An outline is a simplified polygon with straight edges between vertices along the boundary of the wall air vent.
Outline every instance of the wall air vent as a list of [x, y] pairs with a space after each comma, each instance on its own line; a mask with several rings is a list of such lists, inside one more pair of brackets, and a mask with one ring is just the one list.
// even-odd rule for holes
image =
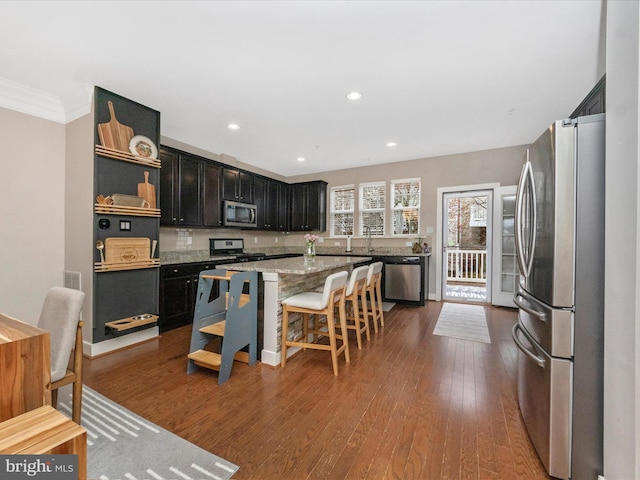
[[81, 272], [63, 271], [63, 286], [70, 289], [81, 290]]

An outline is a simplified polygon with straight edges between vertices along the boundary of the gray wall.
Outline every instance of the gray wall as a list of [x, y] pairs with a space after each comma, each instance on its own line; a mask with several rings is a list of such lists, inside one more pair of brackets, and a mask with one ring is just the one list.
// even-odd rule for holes
[[640, 366], [638, 356], [640, 344], [639, 311], [640, 283], [638, 278], [640, 241], [638, 233], [638, 207], [640, 199], [638, 195], [638, 145], [639, 111], [638, 107], [639, 47], [639, 2], [613, 1], [607, 3], [607, 106], [606, 163], [605, 297], [604, 462], [605, 480], [624, 480], [640, 478], [640, 421], [638, 409]]

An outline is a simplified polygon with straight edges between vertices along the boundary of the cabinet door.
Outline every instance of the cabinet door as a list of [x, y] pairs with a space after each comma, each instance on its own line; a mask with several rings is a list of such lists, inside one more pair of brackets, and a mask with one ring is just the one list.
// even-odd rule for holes
[[193, 280], [193, 276], [185, 277], [167, 278], [162, 281], [161, 303], [160, 317], [158, 323], [160, 333], [179, 326], [188, 324], [192, 321], [195, 295]]
[[267, 218], [269, 207], [267, 200], [267, 188], [268, 180], [262, 177], [256, 176], [254, 179], [254, 202], [256, 206], [256, 221], [258, 229], [268, 229]]
[[290, 185], [284, 183], [280, 183], [280, 189], [278, 203], [279, 203], [277, 225], [274, 230], [283, 232], [291, 230], [291, 189]]
[[267, 229], [272, 230], [281, 230], [282, 224], [280, 212], [282, 207], [281, 200], [282, 185], [278, 182], [272, 181], [267, 182], [266, 203], [266, 219]]
[[222, 225], [221, 218], [221, 200], [220, 183], [221, 169], [219, 166], [209, 162], [203, 162], [203, 173], [204, 179], [202, 204], [203, 206], [203, 225], [209, 227], [218, 227]]
[[291, 231], [302, 231], [306, 230], [307, 206], [307, 184], [294, 184], [291, 189]]
[[254, 179], [255, 175], [234, 169], [224, 168], [222, 176], [222, 198], [226, 200], [236, 201], [248, 203], [254, 203]]
[[231, 169], [225, 168], [224, 167], [222, 175], [222, 198], [226, 200], [239, 201], [238, 184], [239, 171]]
[[317, 231], [326, 231], [326, 184], [318, 182], [308, 184], [307, 189], [307, 207], [306, 229]]
[[160, 223], [163, 225], [178, 225], [178, 193], [179, 188], [177, 180], [178, 176], [178, 171], [179, 157], [177, 153], [163, 148], [159, 150], [159, 157], [162, 163], [162, 167], [160, 171], [159, 206], [161, 213]]
[[192, 226], [202, 226], [201, 193], [201, 168], [202, 162], [198, 159], [184, 154], [180, 156], [179, 174], [180, 194], [180, 206], [179, 225]]
[[254, 183], [255, 175], [245, 172], [239, 172], [238, 177], [238, 188], [239, 198], [241, 202], [250, 203], [254, 203]]

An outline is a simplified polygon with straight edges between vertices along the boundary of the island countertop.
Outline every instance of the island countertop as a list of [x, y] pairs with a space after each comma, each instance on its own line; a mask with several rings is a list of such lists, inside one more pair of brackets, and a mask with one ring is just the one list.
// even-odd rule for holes
[[317, 256], [310, 258], [302, 256], [295, 257], [249, 262], [217, 265], [216, 268], [226, 269], [240, 271], [255, 271], [264, 273], [293, 274], [305, 275], [335, 269], [339, 267], [346, 267], [369, 261], [373, 258], [366, 256], [361, 257], [353, 256]]

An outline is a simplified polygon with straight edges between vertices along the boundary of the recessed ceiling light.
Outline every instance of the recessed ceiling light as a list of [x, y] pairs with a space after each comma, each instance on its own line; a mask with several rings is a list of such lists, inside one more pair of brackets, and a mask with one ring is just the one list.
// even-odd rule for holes
[[350, 100], [359, 100], [362, 96], [363, 95], [359, 92], [354, 91], [349, 93], [345, 96]]
[[303, 157], [298, 157], [297, 160], [299, 162], [304, 162], [305, 160], [305, 158]]
[[385, 145], [388, 147], [393, 147], [397, 146], [397, 143], [395, 142], [389, 142]]
[[238, 124], [232, 123], [231, 123], [227, 125], [228, 129], [234, 130], [238, 130], [240, 128]]

